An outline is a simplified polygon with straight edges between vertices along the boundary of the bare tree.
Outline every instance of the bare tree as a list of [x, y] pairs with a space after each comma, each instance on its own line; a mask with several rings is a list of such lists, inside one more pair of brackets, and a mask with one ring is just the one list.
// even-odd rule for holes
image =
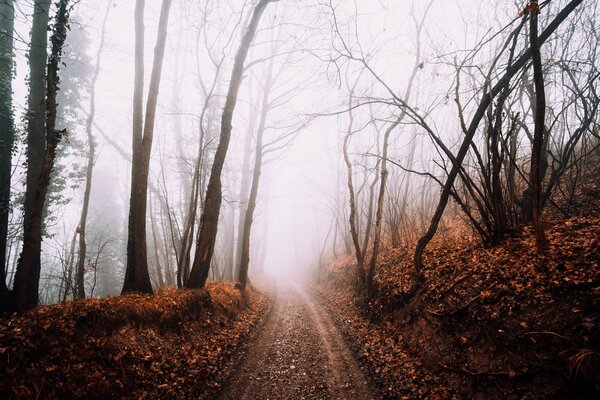
[[[204, 22], [196, 38], [197, 57], [196, 64], [198, 79], [203, 92], [204, 98], [198, 124], [198, 138], [197, 151], [193, 169], [193, 173], [186, 213], [182, 228], [180, 246], [177, 256], [177, 287], [187, 286], [191, 265], [191, 251], [194, 244], [194, 233], [196, 228], [198, 211], [204, 208], [203, 199], [200, 192], [205, 188], [206, 174], [205, 162], [208, 158], [207, 153], [208, 146], [212, 141], [210, 125], [212, 114], [211, 106], [215, 100], [217, 87], [226, 53], [221, 50], [221, 57], [214, 57], [213, 52], [216, 43], [207, 44], [206, 33], [206, 22]], [[200, 66], [200, 56], [199, 45], [202, 41], [205, 45], [208, 57], [214, 69], [212, 81], [207, 84], [203, 78]], [[230, 43], [232, 35], [227, 38], [226, 42]]]
[[208, 277], [218, 229], [218, 222], [222, 198], [221, 175], [231, 136], [233, 114], [235, 107], [244, 69], [244, 64], [250, 46], [255, 35], [261, 17], [268, 4], [278, 0], [260, 0], [254, 9], [250, 21], [242, 38], [240, 46], [236, 55], [221, 121], [221, 133], [219, 143], [215, 155], [206, 193], [199, 234], [197, 239], [195, 255], [187, 285], [188, 288], [200, 288], [204, 286]]
[[[367, 274], [366, 288], [368, 297], [373, 295], [373, 281], [381, 239], [385, 192], [388, 174], [387, 164], [388, 154], [388, 145], [391, 132], [400, 124], [401, 124], [406, 116], [406, 110], [402, 110], [396, 121], [389, 125], [384, 134], [381, 158], [381, 175], [376, 214], [375, 227], [371, 257]], [[418, 21], [412, 12], [412, 14], [416, 29], [416, 51], [415, 60], [403, 99], [403, 103], [408, 103], [411, 95], [414, 80], [418, 72], [421, 68], [421, 32], [428, 12], [433, 2], [430, 2], [427, 7], [420, 22]]]
[[349, 216], [348, 218], [352, 243], [354, 247], [355, 255], [357, 261], [356, 266], [356, 280], [358, 286], [363, 288], [367, 281], [364, 270], [365, 250], [361, 247], [357, 224], [357, 206], [356, 195], [353, 182], [353, 171], [352, 164], [349, 157], [348, 152], [349, 143], [353, 132], [353, 95], [358, 79], [349, 91], [349, 99], [348, 110], [349, 120], [346, 134], [344, 138], [342, 147], [343, 153], [343, 157], [346, 168], [347, 176], [347, 185], [349, 197], [348, 199], [349, 205]]
[[78, 230], [79, 234], [79, 249], [77, 265], [76, 283], [77, 291], [77, 298], [85, 298], [85, 286], [84, 282], [85, 278], [86, 254], [87, 249], [86, 242], [86, 229], [94, 166], [96, 154], [96, 147], [95, 138], [93, 132], [93, 124], [96, 108], [96, 85], [100, 70], [100, 66], [102, 51], [104, 47], [106, 30], [106, 25], [111, 5], [109, 4], [106, 9], [102, 25], [100, 41], [96, 56], [96, 64], [91, 82], [90, 95], [90, 107], [85, 126], [88, 145], [87, 161], [84, 194], [83, 202]]
[[171, 0], [163, 0], [161, 9], [149, 89], [146, 107], [145, 121], [143, 115], [143, 95], [144, 73], [143, 61], [144, 49], [144, 0], [137, 0], [135, 14], [135, 70], [133, 120], [132, 160], [132, 171], [128, 237], [127, 246], [127, 264], [122, 293], [133, 291], [153, 293], [148, 271], [146, 235], [146, 221], [149, 166], [154, 132], [154, 125], [167, 32], [168, 22]]
[[542, 177], [540, 168], [542, 151], [544, 139], [546, 104], [543, 73], [540, 49], [540, 44], [538, 41], [538, 15], [540, 11], [539, 5], [537, 0], [532, 0], [527, 7], [530, 23], [530, 46], [532, 55], [533, 73], [535, 88], [535, 121], [531, 160], [530, 179], [532, 190], [532, 212], [536, 241], [538, 252], [544, 252], [548, 246], [548, 242], [544, 230], [542, 212]]
[[250, 188], [250, 193], [246, 204], [243, 225], [243, 235], [238, 239], [241, 243], [238, 277], [238, 285], [241, 290], [245, 290], [248, 280], [248, 272], [250, 260], [250, 239], [256, 206], [261, 175], [264, 162], [263, 158], [267, 154], [285, 149], [298, 131], [304, 127], [306, 123], [302, 123], [297, 127], [293, 127], [265, 143], [264, 138], [268, 114], [275, 108], [284, 104], [288, 101], [295, 88], [287, 90], [283, 93], [274, 95], [273, 92], [278, 81], [286, 67], [286, 63], [282, 64], [278, 71], [273, 72], [275, 57], [277, 52], [276, 40], [271, 38], [272, 47], [265, 78], [261, 85], [263, 89], [260, 116], [256, 134], [253, 171]]
[[[416, 247], [414, 255], [414, 273], [418, 281], [422, 280], [422, 258], [424, 250], [433, 237], [437, 229], [446, 206], [450, 197], [453, 192], [454, 183], [462, 168], [462, 163], [471, 145], [473, 138], [486, 111], [493, 99], [505, 86], [527, 63], [531, 59], [532, 53], [529, 48], [511, 64], [493, 87], [488, 91], [484, 93], [472, 118], [467, 128], [466, 124], [465, 136], [457, 153], [451, 160], [452, 165], [442, 189], [437, 207], [433, 216], [429, 227], [425, 233], [419, 240]], [[542, 33], [538, 39], [540, 47], [583, 0], [572, 0], [558, 13], [554, 19]]]
[[14, 141], [14, 124], [12, 98], [13, 65], [12, 61], [13, 45], [14, 17], [15, 13], [13, 0], [2, 0], [0, 4], [0, 303], [4, 303], [8, 292], [6, 280], [7, 276], [7, 245], [8, 239], [12, 166], [11, 164]]

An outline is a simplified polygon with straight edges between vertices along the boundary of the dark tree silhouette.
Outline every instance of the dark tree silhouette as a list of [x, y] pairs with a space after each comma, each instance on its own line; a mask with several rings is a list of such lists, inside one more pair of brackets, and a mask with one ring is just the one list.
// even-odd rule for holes
[[[29, 179], [27, 191], [34, 190], [28, 204], [26, 196], [26, 211], [24, 223], [24, 232], [22, 252], [18, 263], [13, 290], [17, 309], [23, 311], [37, 306], [40, 271], [40, 253], [42, 237], [44, 206], [56, 155], [56, 149], [65, 131], [56, 129], [56, 120], [57, 108], [56, 97], [59, 81], [58, 73], [62, 51], [68, 29], [69, 7], [69, 0], [60, 0], [51, 39], [52, 48], [47, 63], [46, 91], [44, 112], [35, 114], [30, 120], [36, 128], [45, 125], [45, 148], [43, 156], [40, 160], [42, 164], [35, 185], [30, 187]], [[34, 26], [41, 42], [44, 35], [37, 31], [42, 29], [42, 25], [36, 27], [34, 21]], [[40, 17], [40, 24], [48, 19], [46, 14], [46, 18]], [[34, 44], [32, 29], [32, 53]], [[31, 163], [28, 167], [28, 178], [30, 173]], [[30, 101], [34, 94], [30, 93]], [[42, 12], [41, 7], [36, 13]], [[36, 63], [41, 60], [35, 58]], [[30, 164], [33, 159], [28, 158]]]

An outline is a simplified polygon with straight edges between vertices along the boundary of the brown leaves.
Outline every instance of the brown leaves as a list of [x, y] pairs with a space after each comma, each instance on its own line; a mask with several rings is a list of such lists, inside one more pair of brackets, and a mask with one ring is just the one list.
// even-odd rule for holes
[[249, 308], [244, 308], [239, 291], [227, 284], [210, 284], [206, 290], [197, 291], [166, 289], [156, 296], [132, 295], [99, 300], [93, 299], [39, 308], [28, 314], [0, 320], [0, 398], [28, 398], [27, 393], [40, 394], [40, 398], [173, 398], [178, 397], [209, 398], [225, 375], [224, 369], [240, 343], [245, 338], [265, 307], [266, 299], [257, 292], [249, 291]]
[[[324, 294], [357, 344], [358, 351], [373, 371], [373, 378], [389, 389], [389, 398], [440, 398], [484, 396], [491, 398], [502, 396], [519, 398], [530, 395], [548, 399], [567, 384], [569, 358], [580, 349], [587, 349], [594, 354], [600, 354], [600, 319], [597, 312], [597, 303], [600, 296], [600, 219], [597, 210], [578, 217], [557, 220], [548, 226], [547, 233], [551, 246], [547, 254], [539, 258], [530, 226], [522, 228], [497, 247], [485, 248], [470, 239], [467, 229], [457, 226], [434, 239], [425, 257], [425, 284], [413, 298], [407, 296], [411, 289], [412, 249], [389, 249], [383, 252], [376, 272], [377, 296], [367, 304], [356, 304], [351, 289], [344, 279], [354, 269], [348, 260], [337, 260]], [[591, 363], [586, 365], [586, 374], [594, 370]], [[583, 384], [589, 385], [594, 380], [588, 378]], [[512, 384], [517, 377], [521, 380], [519, 385]]]
[[533, 2], [531, 2], [526, 5], [524, 9], [517, 14], [517, 18], [521, 18], [525, 16], [526, 14], [531, 13], [540, 14], [540, 9], [539, 5], [537, 1]]

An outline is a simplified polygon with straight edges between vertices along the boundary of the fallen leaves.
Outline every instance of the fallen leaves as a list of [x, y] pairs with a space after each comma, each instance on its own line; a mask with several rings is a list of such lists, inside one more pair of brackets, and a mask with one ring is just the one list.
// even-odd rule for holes
[[521, 227], [497, 247], [485, 248], [469, 238], [465, 230], [446, 233], [432, 242], [425, 256], [425, 285], [411, 298], [412, 248], [388, 249], [382, 252], [375, 278], [377, 295], [367, 303], [357, 300], [352, 290], [353, 259], [349, 257], [337, 259], [331, 267], [329, 278], [321, 287], [321, 292], [339, 318], [339, 324], [348, 334], [378, 385], [385, 388], [384, 398], [470, 398], [477, 395], [492, 398], [552, 397], [593, 398], [599, 393], [600, 365], [600, 317], [597, 311], [600, 298], [600, 218], [598, 211], [556, 220], [546, 228], [551, 247], [545, 255], [538, 256], [531, 227]]
[[211, 398], [225, 377], [233, 355], [256, 323], [266, 306], [266, 297], [255, 291], [249, 290], [249, 307], [245, 307], [238, 291], [231, 284], [209, 284], [207, 289], [193, 291], [168, 289], [154, 296], [130, 295], [99, 300], [92, 299], [39, 308], [22, 316], [14, 316], [0, 321], [0, 398], [67, 398], [71, 399], [138, 398], [154, 399], [173, 398]]

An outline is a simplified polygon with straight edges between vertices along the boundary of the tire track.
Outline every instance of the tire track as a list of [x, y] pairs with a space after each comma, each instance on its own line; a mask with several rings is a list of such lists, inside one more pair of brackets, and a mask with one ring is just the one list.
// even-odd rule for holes
[[247, 353], [239, 366], [229, 379], [220, 398], [234, 400], [253, 399], [372, 399], [364, 377], [341, 335], [324, 309], [312, 296], [297, 285], [289, 284], [279, 284], [275, 291], [273, 307], [262, 328], [254, 338]]

